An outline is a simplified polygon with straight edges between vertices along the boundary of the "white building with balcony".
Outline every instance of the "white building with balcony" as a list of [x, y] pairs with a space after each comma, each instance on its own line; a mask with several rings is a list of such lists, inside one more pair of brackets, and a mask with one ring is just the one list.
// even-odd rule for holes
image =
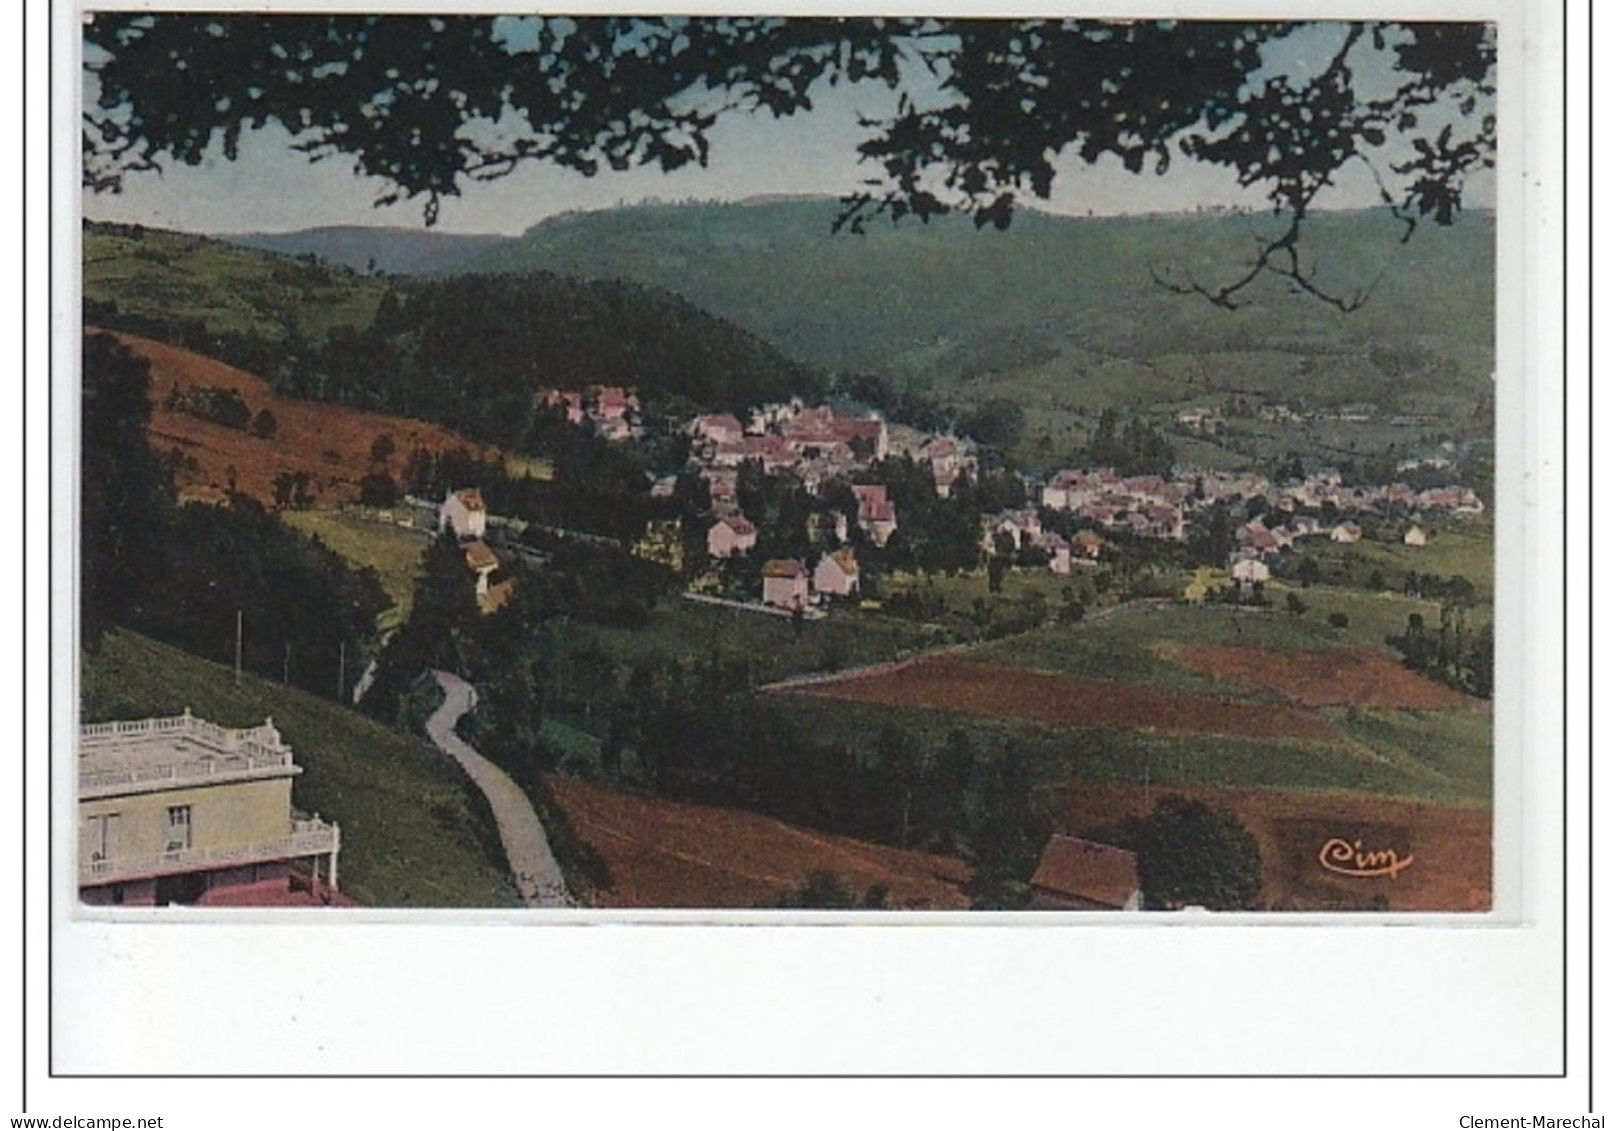
[[337, 897], [340, 829], [317, 818], [295, 816], [291, 801], [292, 779], [302, 772], [271, 720], [251, 729], [228, 729], [195, 717], [188, 710], [181, 716], [91, 724], [81, 727], [78, 754], [78, 883], [81, 900], [92, 905], [236, 905], [351, 902]]

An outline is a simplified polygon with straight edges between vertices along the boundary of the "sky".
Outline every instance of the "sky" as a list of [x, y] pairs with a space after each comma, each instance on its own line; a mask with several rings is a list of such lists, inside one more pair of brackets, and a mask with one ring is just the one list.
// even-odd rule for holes
[[[871, 85], [822, 89], [812, 112], [777, 121], [770, 114], [728, 116], [712, 130], [711, 162], [666, 174], [652, 167], [587, 177], [546, 165], [528, 164], [497, 181], [464, 183], [461, 196], [442, 200], [436, 231], [515, 235], [553, 215], [650, 201], [731, 200], [778, 194], [848, 195], [876, 171], [856, 158], [860, 115], [888, 110], [892, 92]], [[350, 158], [339, 156], [315, 163], [289, 149], [286, 130], [274, 126], [245, 135], [235, 162], [214, 153], [198, 167], [168, 165], [161, 174], [128, 174], [121, 194], [83, 192], [85, 217], [209, 234], [288, 231], [327, 225], [422, 227], [422, 199], [376, 208], [384, 182], [355, 175]], [[1200, 207], [1266, 207], [1262, 194], [1239, 188], [1231, 172], [1180, 159], [1166, 174], [1128, 172], [1112, 157], [1091, 166], [1073, 158], [1060, 161], [1052, 198], [1036, 207], [1066, 215], [1108, 215], [1187, 211]], [[1340, 208], [1369, 207], [1378, 201], [1367, 171], [1356, 170], [1322, 206]], [[1338, 23], [1290, 37], [1286, 63], [1324, 55], [1338, 39]], [[1495, 191], [1490, 174], [1471, 181], [1470, 206], [1490, 207]], [[85, 77], [87, 99], [94, 80]]]

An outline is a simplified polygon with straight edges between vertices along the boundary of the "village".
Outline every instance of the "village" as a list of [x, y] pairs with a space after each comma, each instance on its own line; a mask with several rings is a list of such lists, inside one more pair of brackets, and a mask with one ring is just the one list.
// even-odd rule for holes
[[[637, 555], [672, 567], [688, 580], [686, 598], [815, 620], [828, 605], [869, 597], [863, 578], [904, 527], [904, 512], [880, 473], [887, 460], [916, 470], [937, 503], [945, 506], [982, 477], [982, 448], [967, 436], [928, 433], [869, 413], [853, 415], [795, 398], [757, 408], [745, 421], [730, 413], [700, 414], [678, 428], [689, 443], [688, 466], [649, 476], [648, 498], [670, 500], [684, 481], [695, 481], [706, 504], [697, 515], [650, 525], [633, 547]], [[1322, 466], [1286, 483], [1255, 473], [1175, 467], [1171, 474], [1124, 475], [1102, 468], [1065, 468], [1047, 476], [1011, 475], [1020, 503], [971, 515], [977, 534], [975, 567], [990, 567], [995, 559], [1060, 575], [1095, 569], [1106, 556], [1140, 543], [1200, 543], [1197, 580], [1185, 594], [1192, 601], [1222, 586], [1235, 595], [1255, 596], [1287, 553], [1307, 539], [1352, 545], [1371, 530], [1378, 539], [1421, 548], [1430, 524], [1482, 515], [1485, 505], [1474, 489], [1450, 483], [1417, 489], [1407, 483], [1347, 484], [1338, 470]], [[520, 531], [527, 524], [508, 516], [489, 515], [481, 490], [474, 486], [451, 490], [442, 501], [414, 498], [415, 523], [451, 533], [458, 541], [481, 608], [492, 613], [508, 600], [513, 586], [487, 536], [488, 527]], [[568, 424], [615, 444], [641, 443], [654, 434], [632, 389], [596, 386], [540, 393], [539, 404], [563, 414]], [[801, 529], [769, 530], [770, 519], [746, 511], [741, 488], [746, 475], [802, 492], [811, 509], [783, 518]], [[1450, 472], [1452, 463], [1437, 455], [1402, 463], [1400, 472]], [[759, 547], [794, 544], [809, 552], [758, 558]], [[1205, 410], [1191, 415], [1196, 429], [1210, 428], [1215, 414]], [[687, 548], [699, 547], [705, 560], [690, 562]]]

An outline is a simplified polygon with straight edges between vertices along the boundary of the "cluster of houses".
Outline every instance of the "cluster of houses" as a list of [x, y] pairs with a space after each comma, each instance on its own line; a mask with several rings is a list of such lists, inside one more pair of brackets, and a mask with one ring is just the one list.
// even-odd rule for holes
[[854, 552], [849, 547], [823, 554], [811, 570], [801, 561], [793, 559], [778, 559], [765, 562], [762, 572], [762, 600], [765, 605], [793, 611], [803, 611], [818, 598], [844, 598], [856, 595], [859, 590], [859, 566]]
[[791, 474], [813, 495], [832, 480], [847, 479], [888, 456], [907, 456], [929, 466], [940, 497], [947, 497], [959, 475], [973, 473], [977, 460], [972, 442], [948, 435], [929, 435], [899, 426], [890, 426], [877, 415], [858, 417], [840, 415], [830, 406], [808, 406], [799, 399], [767, 405], [753, 413], [746, 423], [729, 413], [703, 415], [688, 423], [693, 463], [709, 486], [716, 507], [733, 503], [739, 466], [753, 460], [768, 474]]
[[982, 517], [982, 547], [985, 553], [1009, 552], [1018, 556], [1029, 554], [1044, 557], [1051, 572], [1061, 575], [1071, 574], [1073, 565], [1094, 567], [1106, 542], [1093, 530], [1079, 530], [1069, 540], [1057, 532], [1043, 528], [1040, 511], [1033, 508], [1018, 508], [1003, 511]]
[[[1382, 514], [1406, 512], [1466, 515], [1480, 514], [1485, 506], [1473, 489], [1451, 486], [1417, 491], [1403, 483], [1354, 487], [1344, 486], [1337, 471], [1321, 471], [1295, 483], [1275, 487], [1266, 477], [1252, 473], [1184, 471], [1171, 480], [1155, 475], [1124, 477], [1108, 470], [1063, 470], [1041, 487], [1041, 505], [1052, 510], [1074, 512], [1098, 527], [1126, 532], [1137, 536], [1181, 540], [1186, 536], [1186, 514], [1221, 501], [1265, 497], [1279, 512], [1332, 511], [1344, 514]], [[1293, 521], [1301, 535], [1319, 533], [1317, 520], [1300, 515]]]
[[1309, 476], [1299, 483], [1282, 487], [1270, 496], [1279, 510], [1316, 509], [1332, 509], [1344, 513], [1381, 514], [1399, 511], [1473, 516], [1484, 512], [1484, 503], [1473, 489], [1455, 486], [1446, 486], [1417, 490], [1404, 483], [1354, 487], [1343, 486], [1338, 472], [1324, 471]]
[[[792, 476], [814, 495], [830, 482], [850, 479], [877, 461], [893, 456], [906, 456], [929, 466], [938, 493], [945, 498], [961, 475], [973, 474], [977, 462], [973, 443], [958, 437], [928, 434], [889, 424], [877, 415], [858, 417], [841, 415], [829, 406], [810, 406], [798, 398], [760, 407], [744, 422], [731, 413], [705, 414], [688, 423], [694, 467], [708, 486], [712, 505], [706, 542], [710, 558], [724, 559], [750, 552], [757, 544], [759, 530], [738, 504], [738, 484], [741, 465], [754, 461], [766, 473]], [[847, 544], [851, 521], [857, 525], [875, 546], [884, 546], [899, 527], [899, 513], [885, 485], [855, 484], [856, 513], [850, 516], [835, 510], [815, 515], [813, 535], [817, 542], [827, 523], [839, 550], [826, 555], [811, 569], [803, 562], [775, 561], [765, 564], [763, 603], [788, 608], [803, 607], [815, 594], [847, 596], [857, 590], [857, 562]]]
[[[1248, 587], [1266, 581], [1270, 562], [1302, 538], [1326, 536], [1346, 544], [1363, 537], [1353, 516], [1471, 515], [1484, 509], [1474, 490], [1455, 486], [1416, 490], [1404, 483], [1348, 487], [1335, 471], [1321, 471], [1279, 486], [1260, 474], [1181, 470], [1169, 478], [1159, 475], [1122, 476], [1109, 469], [1069, 469], [1031, 486], [1040, 505], [981, 515], [982, 550], [1043, 560], [1056, 575], [1098, 563], [1108, 534], [1185, 541], [1199, 511], [1220, 502], [1263, 498], [1271, 503], [1267, 519], [1242, 526], [1228, 564], [1235, 580]], [[693, 469], [708, 485], [711, 502], [705, 541], [708, 558], [719, 561], [754, 552], [760, 531], [739, 505], [738, 488], [742, 465], [752, 461], [767, 474], [792, 476], [813, 496], [832, 482], [851, 482], [878, 460], [903, 455], [929, 468], [938, 497], [946, 498], [960, 478], [975, 475], [978, 457], [973, 441], [889, 424], [878, 415], [851, 416], [797, 398], [760, 407], [743, 420], [730, 412], [701, 415], [687, 423]], [[763, 568], [762, 603], [786, 609], [803, 608], [828, 596], [847, 597], [858, 591], [858, 564], [848, 542], [853, 521], [873, 546], [884, 546], [900, 527], [898, 511], [885, 485], [853, 483], [855, 514], [823, 509], [811, 516], [810, 539], [837, 547], [814, 564], [792, 560], [769, 561]], [[478, 491], [453, 491], [439, 508], [437, 526], [458, 538], [482, 608], [492, 611], [508, 599], [511, 583], [495, 580], [500, 562], [484, 540], [487, 512]], [[614, 441], [642, 436], [639, 400], [622, 387], [591, 386], [578, 390], [549, 389], [539, 394], [539, 404], [563, 411], [568, 421]], [[1177, 424], [1192, 431], [1215, 433], [1221, 418], [1212, 408], [1180, 412]], [[1075, 514], [1084, 526], [1070, 537], [1044, 527], [1040, 515], [1048, 511]], [[652, 484], [651, 493], [672, 494], [677, 477], [665, 476]], [[1405, 531], [1407, 545], [1423, 545], [1425, 534], [1416, 524]], [[1287, 519], [1271, 527], [1275, 511]]]
[[613, 441], [625, 441], [643, 436], [640, 414], [641, 407], [637, 396], [629, 390], [615, 386], [589, 386], [579, 390], [548, 389], [536, 394], [539, 407], [562, 410], [569, 424], [590, 427], [598, 436]]

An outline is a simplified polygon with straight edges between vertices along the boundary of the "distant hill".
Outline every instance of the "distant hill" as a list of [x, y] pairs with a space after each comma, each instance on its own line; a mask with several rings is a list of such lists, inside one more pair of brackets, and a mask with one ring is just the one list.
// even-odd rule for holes
[[460, 235], [420, 229], [389, 227], [329, 226], [284, 233], [244, 233], [219, 236], [219, 240], [240, 247], [293, 257], [312, 256], [319, 260], [367, 274], [425, 275], [453, 273], [474, 259], [510, 241], [510, 237], [495, 235]]
[[1371, 402], [1389, 411], [1451, 417], [1485, 398], [1493, 368], [1493, 218], [1468, 213], [1451, 229], [1425, 225], [1404, 245], [1399, 224], [1383, 213], [1321, 214], [1309, 222], [1303, 248], [1319, 285], [1343, 293], [1373, 288], [1368, 304], [1349, 315], [1269, 279], [1250, 289], [1248, 307], [1231, 312], [1160, 287], [1151, 272], [1212, 283], [1237, 276], [1257, 237], [1277, 224], [1272, 217], [1221, 214], [1082, 219], [1023, 212], [1007, 232], [979, 231], [959, 217], [872, 227], [867, 235], [831, 234], [838, 204], [830, 199], [798, 198], [733, 203], [642, 206], [556, 217], [474, 260], [467, 269], [488, 272], [546, 270], [588, 278], [619, 278], [666, 288], [776, 344], [788, 356], [828, 368], [871, 372], [931, 390], [962, 409], [993, 395], [1015, 399], [1036, 417], [1045, 437], [1081, 436], [1081, 418], [1113, 403], [1153, 410], [1217, 393], [1246, 392], [1266, 401], [1315, 406]]

